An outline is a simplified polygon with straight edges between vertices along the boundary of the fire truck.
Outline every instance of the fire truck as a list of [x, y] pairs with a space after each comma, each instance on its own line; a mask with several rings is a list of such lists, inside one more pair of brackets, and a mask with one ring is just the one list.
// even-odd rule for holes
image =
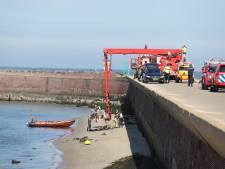
[[171, 72], [170, 77], [171, 79], [175, 79], [176, 75], [177, 75], [179, 66], [183, 59], [182, 52], [182, 50], [180, 49], [159, 49], [159, 52], [156, 54], [151, 54], [139, 56], [138, 58], [131, 58], [130, 65], [131, 69], [135, 70], [134, 77], [134, 78], [138, 78], [138, 80], [141, 80], [142, 78], [142, 73], [144, 65], [150, 63], [156, 63], [158, 64], [161, 71], [163, 72], [165, 66], [170, 66], [171, 68]]
[[209, 88], [210, 86], [211, 88], [211, 80], [213, 76], [214, 72], [215, 73], [217, 65], [221, 62], [223, 61], [221, 60], [209, 59], [211, 60], [205, 61], [203, 68], [202, 66], [202, 71], [201, 86], [202, 90], [205, 90]]
[[217, 64], [216, 69], [213, 75], [212, 74], [211, 83], [210, 91], [212, 92], [216, 92], [221, 88], [225, 88], [225, 62], [221, 62]]

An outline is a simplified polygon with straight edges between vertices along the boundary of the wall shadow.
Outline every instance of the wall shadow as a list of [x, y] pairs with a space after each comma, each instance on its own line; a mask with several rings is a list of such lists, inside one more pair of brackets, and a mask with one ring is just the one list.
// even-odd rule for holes
[[[144, 131], [138, 123], [135, 116], [131, 106], [130, 105], [127, 96], [124, 96], [121, 100], [122, 106], [121, 104], [121, 109], [124, 119], [124, 127], [126, 127], [130, 144], [130, 146], [132, 153], [132, 159], [127, 160], [127, 166], [129, 163], [129, 169], [165, 169], [155, 155], [154, 150], [148, 143], [144, 133], [143, 131]], [[120, 169], [126, 169], [128, 168], [123, 168], [123, 164], [122, 164]]]

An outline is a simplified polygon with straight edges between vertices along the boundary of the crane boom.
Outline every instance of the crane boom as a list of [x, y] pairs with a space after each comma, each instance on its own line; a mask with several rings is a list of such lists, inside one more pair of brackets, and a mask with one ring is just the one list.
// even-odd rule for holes
[[182, 50], [180, 49], [134, 49], [136, 48], [130, 49], [114, 48], [105, 48], [104, 51], [104, 53], [108, 55], [117, 54], [125, 54], [123, 55], [130, 54], [144, 54], [161, 55], [168, 55], [169, 51], [172, 55], [175, 54], [181, 54], [182, 52]]
[[137, 48], [105, 48], [104, 51], [104, 60], [105, 78], [105, 87], [106, 105], [107, 119], [110, 120], [111, 118], [110, 102], [109, 93], [109, 83], [111, 71], [112, 62], [111, 64], [111, 58], [113, 54], [120, 54], [124, 55], [129, 54], [146, 55], [144, 54], [151, 55], [164, 55], [162, 56], [171, 55], [182, 55], [182, 49], [157, 49], [141, 48], [143, 49]]

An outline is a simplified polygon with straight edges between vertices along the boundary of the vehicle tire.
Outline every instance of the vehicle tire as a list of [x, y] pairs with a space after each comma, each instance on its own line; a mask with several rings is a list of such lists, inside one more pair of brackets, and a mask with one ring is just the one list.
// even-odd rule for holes
[[139, 74], [137, 78], [138, 78], [138, 82], [139, 81], [141, 80]]
[[147, 82], [146, 78], [142, 77], [142, 81], [143, 83], [147, 83]]
[[201, 84], [201, 88], [202, 90], [206, 90], [206, 87], [203, 80], [202, 80]]
[[218, 87], [216, 86], [214, 86], [214, 91], [217, 92], [218, 92]]
[[160, 81], [157, 83], [164, 84], [164, 80]]
[[218, 87], [214, 85], [213, 85], [210, 87], [210, 91], [213, 92], [218, 92]]
[[214, 92], [214, 87], [212, 85], [210, 88], [210, 92]]

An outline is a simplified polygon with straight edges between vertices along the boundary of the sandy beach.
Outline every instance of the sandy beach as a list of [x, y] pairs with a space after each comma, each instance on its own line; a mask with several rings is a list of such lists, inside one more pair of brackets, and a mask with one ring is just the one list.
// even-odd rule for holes
[[[61, 169], [101, 169], [108, 166], [113, 162], [121, 158], [133, 155], [137, 153], [146, 156], [151, 157], [150, 151], [145, 139], [144, 138], [141, 133], [138, 129], [136, 124], [131, 124], [120, 128], [116, 128], [103, 131], [95, 131], [89, 132], [85, 129], [87, 129], [87, 117], [83, 117], [78, 120], [78, 123], [73, 134], [60, 138], [56, 140], [55, 144], [59, 150], [63, 152], [62, 158], [62, 162], [58, 168]], [[92, 145], [85, 145], [77, 140], [77, 138], [81, 138], [88, 135], [88, 138], [92, 139]]]

